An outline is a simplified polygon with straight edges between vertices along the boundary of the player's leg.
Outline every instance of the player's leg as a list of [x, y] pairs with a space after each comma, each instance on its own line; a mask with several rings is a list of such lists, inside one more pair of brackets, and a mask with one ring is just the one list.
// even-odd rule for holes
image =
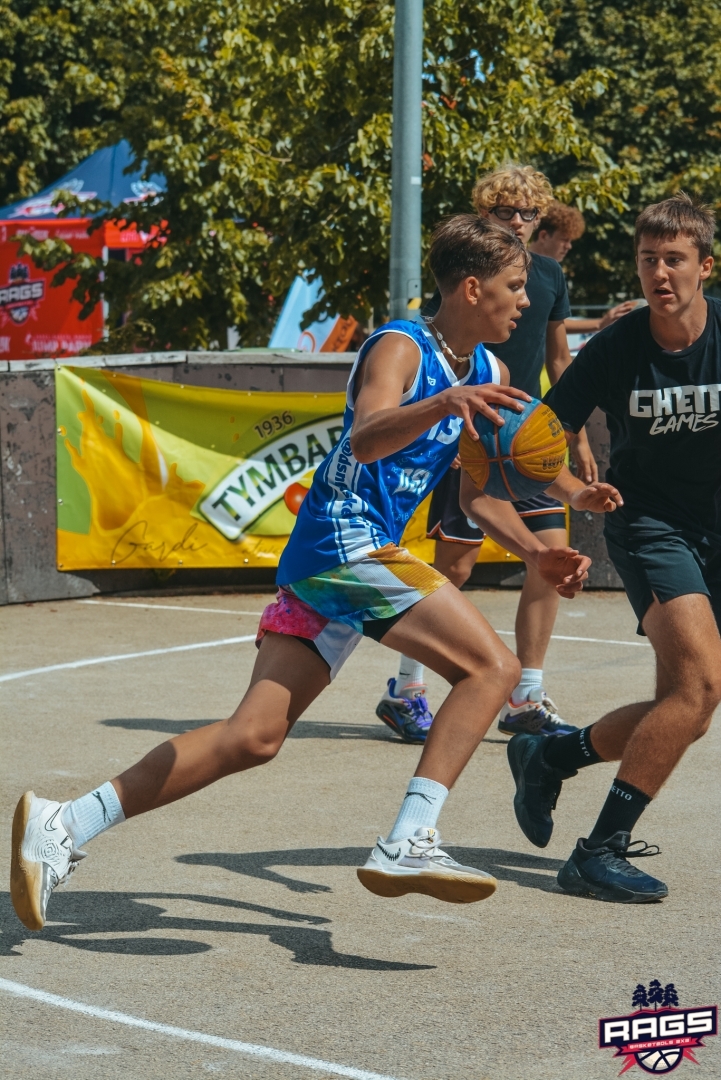
[[[465, 584], [475, 564], [483, 537], [482, 531], [461, 512], [459, 502], [461, 469], [450, 468], [434, 490], [428, 514], [427, 537], [436, 541], [435, 557], [433, 566], [458, 588]], [[427, 703], [424, 667], [415, 657], [401, 652], [397, 677], [388, 680], [386, 690], [376, 709], [376, 715], [406, 742], [423, 744], [433, 719], [433, 715]]]
[[627, 715], [625, 725], [622, 718], [610, 716], [591, 729], [592, 741], [601, 753], [616, 756], [621, 751], [621, 765], [599, 816], [587, 839], [581, 839], [558, 877], [560, 886], [569, 892], [624, 902], [640, 902], [667, 896], [667, 886], [627, 863], [626, 855], [657, 853], [657, 849], [629, 851], [630, 835], [645, 809], [664, 784], [690, 744], [704, 734], [721, 699], [721, 639], [709, 599], [706, 595], [686, 594], [661, 604], [655, 599], [642, 624], [658, 656], [662, 675], [653, 707], [639, 716]]
[[49, 895], [85, 855], [79, 848], [104, 830], [129, 818], [177, 800], [232, 773], [242, 771], [273, 759], [295, 721], [330, 681], [329, 664], [294, 637], [268, 632], [260, 646], [249, 688], [235, 713], [228, 719], [185, 733], [159, 745], [130, 769], [81, 798], [65, 804], [37, 798], [28, 791], [19, 802], [13, 824], [11, 891], [16, 913], [29, 929], [42, 929]]
[[[384, 645], [412, 654], [452, 684], [450, 692], [438, 712], [427, 739], [414, 777], [410, 783], [395, 823], [385, 840], [381, 839], [358, 876], [366, 887], [382, 895], [399, 895], [412, 891], [422, 891], [441, 899], [459, 902], [481, 899], [495, 888], [494, 880], [472, 868], [461, 867], [438, 849], [437, 818], [449, 790], [474, 752], [517, 679], [519, 663], [475, 607], [448, 584], [413, 606], [380, 639]], [[423, 871], [413, 869], [425, 862]]]
[[[515, 620], [516, 652], [522, 667], [521, 679], [501, 713], [498, 726], [500, 731], [513, 735], [522, 732], [533, 734], [552, 735], [565, 734], [577, 730], [574, 726], [561, 720], [555, 705], [544, 689], [544, 661], [555, 623], [560, 598], [556, 590], [532, 567], [527, 567]], [[514, 504], [525, 524], [547, 546], [564, 547], [567, 543], [565, 508], [556, 500], [542, 494]]]
[[[709, 551], [668, 523], [645, 518], [639, 525], [626, 521], [621, 512], [612, 526], [606, 521], [606, 539], [610, 556], [623, 581], [630, 602], [639, 621], [639, 633], [648, 633], [656, 654], [657, 682], [654, 700], [635, 703], [612, 711], [594, 726], [550, 740], [523, 734], [510, 741], [507, 754], [516, 784], [514, 807], [520, 827], [536, 846], [547, 846], [554, 826], [551, 814], [564, 782], [580, 769], [603, 760], [620, 760], [641, 724], [652, 739], [657, 729], [653, 719], [686, 680], [681, 669], [683, 652], [677, 646], [681, 638], [695, 656], [690, 665], [703, 671], [709, 660], [692, 644], [699, 639], [691, 618], [687, 627], [682, 622], [684, 611], [698, 608], [698, 626], [708, 625], [703, 638], [704, 647], [715, 651], [719, 643], [716, 625], [721, 617], [721, 556], [709, 556]], [[632, 792], [626, 791], [622, 803], [637, 805]], [[640, 786], [644, 797], [653, 793]], [[623, 784], [625, 774], [619, 773], [619, 783]], [[646, 776], [639, 779], [650, 786]], [[693, 694], [688, 700], [693, 709]]]

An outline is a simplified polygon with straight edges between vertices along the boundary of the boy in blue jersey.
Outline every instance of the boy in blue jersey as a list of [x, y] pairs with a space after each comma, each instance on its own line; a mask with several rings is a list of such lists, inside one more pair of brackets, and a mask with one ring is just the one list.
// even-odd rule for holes
[[[279, 567], [280, 595], [263, 613], [259, 630], [259, 652], [248, 692], [231, 718], [183, 734], [157, 747], [130, 769], [81, 798], [65, 803], [40, 799], [27, 791], [18, 804], [13, 825], [11, 892], [16, 912], [29, 929], [42, 928], [51, 891], [85, 857], [81, 846], [112, 825], [177, 800], [221, 778], [272, 760], [296, 720], [323, 690], [364, 635], [419, 657], [451, 684], [391, 832], [377, 844], [358, 877], [369, 890], [386, 897], [416, 891], [455, 903], [482, 900], [496, 889], [495, 879], [478, 869], [458, 864], [440, 849], [436, 821], [444, 800], [518, 678], [519, 664], [479, 612], [443, 576], [397, 546], [405, 524], [429, 488], [455, 457], [462, 423], [477, 438], [471, 419], [477, 411], [501, 424], [493, 404], [519, 408], [528, 395], [508, 387], [508, 371], [490, 359], [480, 342], [507, 338], [528, 302], [524, 290], [528, 260], [523, 244], [508, 230], [472, 215], [460, 215], [442, 224], [435, 232], [429, 261], [444, 298], [435, 322], [447, 343], [444, 350], [422, 327], [410, 322], [389, 323], [364, 344], [350, 378], [344, 431], [339, 442], [319, 468]], [[486, 498], [467, 484], [479, 523], [530, 564], [568, 598], [581, 589], [591, 560], [568, 548], [548, 549], [527, 530], [511, 505]], [[583, 485], [565, 470], [553, 491], [579, 508], [602, 512], [614, 508], [620, 497], [610, 484]]]

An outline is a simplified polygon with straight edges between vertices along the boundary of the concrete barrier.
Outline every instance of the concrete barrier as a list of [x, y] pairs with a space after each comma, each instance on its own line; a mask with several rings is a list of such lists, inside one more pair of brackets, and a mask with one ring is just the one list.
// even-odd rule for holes
[[[116, 570], [63, 573], [56, 570], [56, 510], [55, 463], [56, 442], [54, 360], [18, 362], [0, 361], [0, 512], [3, 520], [0, 532], [0, 604], [90, 596], [96, 593], [220, 589], [254, 589], [273, 586], [274, 570], [246, 568], [162, 571], [146, 570]], [[354, 354], [310, 353], [264, 350], [228, 352], [172, 352], [132, 355], [65, 358], [61, 363], [74, 366], [105, 367], [162, 381], [239, 390], [331, 392], [344, 391]], [[571, 542], [595, 558], [589, 583], [596, 588], [620, 588], [620, 582], [607, 557], [598, 516], [572, 513]], [[517, 585], [523, 580], [517, 565], [484, 564], [475, 569], [472, 583]], [[604, 418], [598, 413], [590, 425], [591, 444], [604, 467], [609, 453]]]

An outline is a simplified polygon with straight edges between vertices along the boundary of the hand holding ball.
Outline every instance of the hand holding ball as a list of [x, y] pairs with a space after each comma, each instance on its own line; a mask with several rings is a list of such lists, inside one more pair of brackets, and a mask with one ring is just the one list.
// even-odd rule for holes
[[459, 449], [461, 464], [479, 490], [491, 497], [507, 501], [516, 501], [536, 495], [548, 488], [558, 476], [565, 461], [566, 441], [562, 425], [551, 409], [536, 399], [531, 399], [520, 413], [502, 406], [497, 409], [506, 423], [499, 427], [480, 413], [474, 415], [474, 427], [479, 436], [479, 441], [473, 440], [464, 426], [461, 436]]

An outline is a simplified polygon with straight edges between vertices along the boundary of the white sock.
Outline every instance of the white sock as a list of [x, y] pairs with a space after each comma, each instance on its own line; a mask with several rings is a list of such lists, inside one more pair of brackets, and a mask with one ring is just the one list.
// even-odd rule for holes
[[89, 841], [111, 827], [125, 821], [125, 816], [114, 787], [110, 782], [106, 783], [84, 796], [69, 803], [63, 811], [62, 820], [72, 839], [75, 848], [80, 849]]
[[412, 777], [395, 823], [387, 838], [388, 842], [400, 840], [413, 835], [418, 828], [428, 827], [435, 828], [440, 811], [449, 792], [444, 786], [427, 778]]
[[[541, 690], [543, 686], [543, 669], [537, 669], [523, 668], [520, 681], [518, 685], [513, 691], [511, 697], [512, 704], [516, 706], [521, 704], [529, 699], [529, 692], [533, 690]], [[540, 693], [538, 699], [540, 701]]]
[[[424, 679], [424, 666], [401, 653], [399, 665], [399, 672], [394, 684], [394, 696], [415, 697], [422, 693], [425, 688]], [[411, 690], [410, 694], [405, 692], [407, 687]]]

